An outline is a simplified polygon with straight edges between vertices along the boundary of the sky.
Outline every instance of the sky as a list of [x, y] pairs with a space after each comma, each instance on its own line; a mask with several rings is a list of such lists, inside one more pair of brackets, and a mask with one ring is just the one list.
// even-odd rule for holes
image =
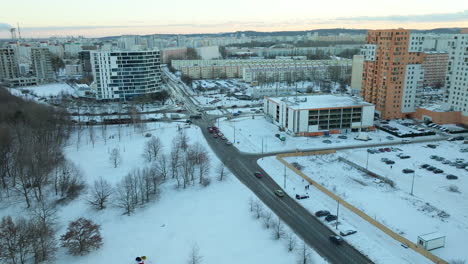
[[447, 0], [443, 1], [427, 0], [338, 0], [328, 1], [300, 0], [279, 1], [265, 0], [239, 0], [231, 1], [209, 0], [174, 0], [170, 1], [154, 0], [39, 0], [16, 0], [14, 1], [3, 1], [0, 16], [0, 38], [6, 38], [10, 36], [8, 29], [20, 25], [22, 37], [78, 36], [97, 37], [130, 34], [157, 34], [172, 33], [176, 34], [195, 33], [213, 33], [251, 30], [260, 31], [307, 30], [323, 28], [344, 28], [373, 29], [392, 28], [427, 29], [445, 27], [468, 27], [468, 0]]

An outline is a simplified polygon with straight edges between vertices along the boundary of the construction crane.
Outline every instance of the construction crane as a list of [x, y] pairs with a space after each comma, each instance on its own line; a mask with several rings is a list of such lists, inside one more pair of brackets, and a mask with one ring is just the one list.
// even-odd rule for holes
[[10, 31], [12, 40], [16, 40], [17, 39], [16, 32], [16, 28], [10, 28]]

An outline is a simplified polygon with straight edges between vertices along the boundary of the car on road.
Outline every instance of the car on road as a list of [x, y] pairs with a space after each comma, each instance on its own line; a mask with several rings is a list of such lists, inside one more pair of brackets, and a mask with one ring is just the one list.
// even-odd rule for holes
[[454, 180], [458, 179], [458, 177], [454, 175], [450, 174], [446, 176], [446, 179], [450, 180]]
[[390, 140], [394, 140], [394, 137], [390, 136], [387, 136], [386, 139]]
[[411, 156], [402, 154], [400, 154], [397, 156], [401, 159], [407, 159], [411, 158]]
[[254, 176], [258, 178], [262, 178], [264, 176], [259, 172], [254, 172]]
[[436, 159], [439, 157], [436, 155], [432, 155], [431, 154], [430, 159]]
[[221, 133], [216, 134], [220, 137], [221, 137], [225, 136]]
[[337, 137], [340, 139], [347, 139], [348, 137], [344, 135], [341, 135]]
[[330, 214], [325, 217], [325, 221], [329, 222], [333, 221], [337, 219], [337, 216], [335, 215]]
[[384, 162], [388, 165], [392, 165], [395, 164], [395, 161], [391, 160], [388, 160]]
[[213, 138], [216, 138], [214, 139], [218, 138], [218, 135], [217, 134], [213, 134]]
[[225, 144], [229, 146], [232, 145], [232, 142], [228, 141], [226, 141]]
[[326, 210], [320, 210], [316, 212], [315, 211], [315, 216], [319, 217], [326, 216], [330, 214], [330, 212]]
[[434, 149], [437, 148], [437, 145], [433, 144], [427, 144], [427, 147], [430, 148]]
[[322, 142], [327, 144], [331, 144], [333, 142], [330, 140], [323, 140]]
[[281, 190], [275, 190], [274, 192], [276, 196], [280, 197], [284, 197], [285, 195], [285, 193]]
[[336, 235], [334, 236], [330, 236], [329, 239], [331, 242], [337, 245], [339, 245], [343, 243], [343, 241], [344, 241], [342, 237]]
[[404, 174], [405, 173], [414, 173], [414, 170], [406, 168], [402, 170]]
[[346, 236], [351, 235], [357, 233], [357, 231], [355, 230], [346, 230], [344, 231], [340, 231], [340, 235], [342, 236]]
[[306, 199], [310, 197], [307, 195], [301, 195], [297, 194], [296, 193], [295, 198], [299, 200], [304, 199]]
[[228, 139], [224, 136], [219, 137], [223, 140], [224, 140]]
[[233, 113], [233, 116], [239, 116], [241, 114], [239, 113]]

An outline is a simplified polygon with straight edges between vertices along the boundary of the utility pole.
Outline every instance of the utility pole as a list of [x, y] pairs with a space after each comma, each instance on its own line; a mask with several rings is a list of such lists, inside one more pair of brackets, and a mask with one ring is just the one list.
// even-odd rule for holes
[[337, 230], [338, 224], [339, 217], [338, 219], [339, 213], [339, 206], [340, 204], [338, 199], [337, 201], [337, 215], [336, 213], [337, 217], [336, 222], [336, 227], [335, 227]]
[[369, 156], [369, 151], [367, 151], [367, 155], [366, 164], [366, 170], [368, 170], [368, 166]]
[[415, 177], [415, 172], [413, 172], [412, 182], [411, 189], [411, 193], [409, 193], [413, 196], [414, 181]]
[[235, 122], [234, 124], [234, 145], [236, 141], [236, 133]]
[[263, 155], [264, 151], [263, 146], [263, 135], [262, 137], [262, 148], [261, 146], [262, 154], [262, 161], [263, 159]]
[[284, 165], [284, 187], [282, 188], [286, 189], [286, 165]]

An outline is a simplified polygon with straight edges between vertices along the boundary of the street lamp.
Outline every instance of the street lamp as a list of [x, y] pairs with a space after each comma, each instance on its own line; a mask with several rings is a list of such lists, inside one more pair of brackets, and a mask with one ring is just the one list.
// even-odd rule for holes
[[339, 207], [340, 203], [338, 199], [337, 201], [337, 212], [336, 216], [337, 216], [335, 229], [337, 229], [338, 225], [338, 224], [339, 216], [338, 218], [339, 214]]
[[367, 151], [367, 155], [366, 164], [366, 170], [368, 170], [368, 166], [369, 156], [369, 151]]
[[413, 172], [412, 182], [411, 189], [411, 193], [409, 193], [413, 196], [414, 182], [415, 176], [415, 172]]
[[282, 188], [286, 189], [286, 165], [284, 165], [284, 187]]

